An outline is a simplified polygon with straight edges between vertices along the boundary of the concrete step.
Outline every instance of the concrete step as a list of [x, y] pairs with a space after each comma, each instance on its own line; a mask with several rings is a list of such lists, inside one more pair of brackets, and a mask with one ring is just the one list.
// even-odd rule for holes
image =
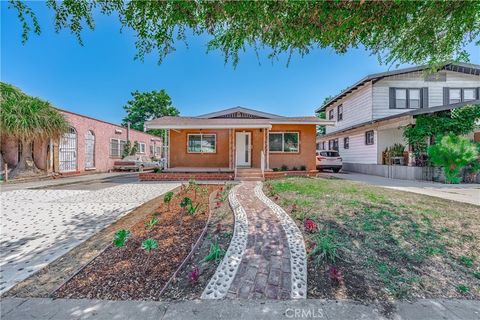
[[242, 173], [238, 172], [237, 173], [236, 177], [261, 177], [263, 176], [261, 172]]
[[238, 176], [233, 180], [238, 181], [264, 181], [263, 177], [259, 176], [261, 177], [238, 177]]

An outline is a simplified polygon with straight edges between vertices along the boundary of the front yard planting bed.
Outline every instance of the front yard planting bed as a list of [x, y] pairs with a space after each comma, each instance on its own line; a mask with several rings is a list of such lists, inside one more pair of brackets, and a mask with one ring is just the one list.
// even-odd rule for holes
[[308, 298], [353, 299], [366, 302], [385, 301], [396, 298], [406, 299], [425, 298], [449, 298], [480, 299], [480, 207], [422, 195], [370, 186], [345, 180], [316, 178], [290, 178], [270, 181], [265, 184], [265, 192], [290, 214], [304, 234], [308, 258]]
[[[169, 204], [163, 203], [156, 209], [146, 221], [140, 221], [128, 230], [130, 234], [123, 246], [119, 247], [112, 244], [78, 273], [55, 292], [53, 296], [59, 298], [79, 298], [119, 300], [160, 300], [160, 294], [162, 289], [190, 252], [205, 228], [209, 215], [209, 207], [214, 196], [224, 194], [225, 185], [200, 185], [192, 184], [183, 186], [179, 192], [173, 196]], [[193, 204], [181, 206], [182, 201], [185, 205], [185, 198], [191, 199]], [[188, 212], [192, 208], [196, 208], [196, 213]]]

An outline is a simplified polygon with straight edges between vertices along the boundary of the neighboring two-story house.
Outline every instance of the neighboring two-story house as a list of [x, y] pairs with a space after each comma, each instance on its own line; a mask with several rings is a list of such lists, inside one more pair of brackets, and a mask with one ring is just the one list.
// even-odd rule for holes
[[[441, 111], [463, 106], [468, 103], [478, 102], [480, 94], [480, 65], [459, 63], [449, 63], [436, 73], [426, 73], [426, 67], [415, 67], [369, 75], [348, 88], [328, 101], [315, 112], [326, 111], [326, 120], [336, 120], [335, 126], [326, 127], [326, 134], [317, 138], [317, 149], [334, 149], [339, 151], [344, 163], [344, 170], [385, 176], [389, 176], [386, 171], [391, 168], [385, 168], [383, 153], [385, 149], [396, 143], [406, 145], [403, 135], [404, 128], [408, 125], [414, 123], [416, 115]], [[420, 178], [413, 174], [405, 173], [400, 178]], [[477, 134], [476, 139], [480, 138]]]

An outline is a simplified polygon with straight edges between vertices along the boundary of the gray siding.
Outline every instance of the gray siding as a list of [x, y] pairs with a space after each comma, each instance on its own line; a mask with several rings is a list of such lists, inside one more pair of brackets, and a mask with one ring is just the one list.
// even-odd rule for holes
[[389, 116], [398, 114], [409, 111], [409, 109], [390, 109], [389, 104], [389, 88], [394, 87], [417, 88], [428, 87], [428, 107], [443, 105], [443, 87], [480, 87], [480, 76], [469, 75], [461, 73], [449, 71], [441, 71], [446, 73], [446, 81], [424, 81], [424, 72], [414, 72], [406, 74], [387, 77], [380, 80], [373, 85], [373, 119], [378, 119]]

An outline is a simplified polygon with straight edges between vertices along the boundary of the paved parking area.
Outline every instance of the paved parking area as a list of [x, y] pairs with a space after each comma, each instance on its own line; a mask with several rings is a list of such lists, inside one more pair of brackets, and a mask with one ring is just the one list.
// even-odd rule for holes
[[92, 235], [140, 205], [177, 187], [179, 183], [128, 183], [111, 186], [107, 184], [102, 187], [87, 188], [83, 185], [71, 186], [58, 189], [27, 189], [1, 192], [0, 267], [0, 293], [5, 292], [16, 284], [42, 268], [88, 238]]
[[338, 178], [350, 180], [377, 186], [398, 190], [416, 193], [460, 202], [472, 204], [480, 206], [480, 184], [447, 184], [434, 182], [393, 179], [377, 176], [355, 173], [346, 172], [344, 173], [330, 173], [324, 172], [319, 175], [322, 176], [330, 176]]

